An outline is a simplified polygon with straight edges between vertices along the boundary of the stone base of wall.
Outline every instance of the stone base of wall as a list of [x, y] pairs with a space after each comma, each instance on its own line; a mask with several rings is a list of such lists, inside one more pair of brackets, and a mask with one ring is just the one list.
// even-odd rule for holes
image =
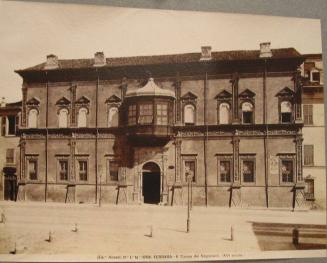
[[[95, 203], [99, 201], [101, 191], [101, 200], [103, 204], [139, 204], [133, 198], [133, 186], [103, 185], [98, 187], [97, 192], [98, 195], [96, 199], [96, 185], [79, 185], [71, 186], [55, 184], [48, 184], [47, 189], [47, 201], [52, 202]], [[209, 186], [207, 190], [207, 198], [208, 206], [220, 206], [227, 207], [231, 204], [231, 207], [266, 207], [266, 192], [264, 186], [244, 186], [232, 191], [229, 186]], [[279, 207], [292, 208], [293, 194], [292, 187], [268, 187], [268, 201], [269, 207]], [[17, 201], [45, 201], [45, 184], [26, 184], [24, 187], [24, 198]], [[187, 186], [182, 186], [174, 189], [172, 186], [168, 186], [168, 205], [187, 205], [188, 195], [188, 190]], [[206, 206], [205, 192], [205, 188], [201, 186], [192, 186], [192, 204], [195, 206]], [[237, 202], [232, 200], [240, 200]]]

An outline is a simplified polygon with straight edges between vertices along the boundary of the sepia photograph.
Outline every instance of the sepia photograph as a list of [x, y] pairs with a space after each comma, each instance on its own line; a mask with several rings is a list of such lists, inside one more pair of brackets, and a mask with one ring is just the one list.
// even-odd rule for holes
[[133, 8], [82, 4], [0, 0], [0, 261], [12, 262], [61, 261], [137, 262], [196, 261], [326, 257], [326, 180], [324, 82], [321, 23], [319, 19], [212, 12]]

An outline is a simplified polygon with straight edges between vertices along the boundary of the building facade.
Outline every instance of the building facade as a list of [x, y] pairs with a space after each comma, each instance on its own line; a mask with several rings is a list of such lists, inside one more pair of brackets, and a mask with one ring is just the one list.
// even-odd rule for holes
[[20, 139], [17, 134], [19, 127], [19, 117], [21, 109], [21, 102], [10, 103], [6, 103], [3, 97], [0, 103], [0, 122], [1, 126], [0, 131], [0, 151], [1, 149], [0, 158], [0, 200], [16, 200], [17, 190], [17, 179], [19, 168], [19, 162], [20, 158], [19, 153], [19, 143]]
[[20, 133], [21, 139], [20, 145], [21, 159], [18, 200], [40, 200], [66, 202], [96, 202], [100, 199], [105, 203], [150, 203], [172, 205], [185, 204], [187, 199], [187, 177], [191, 181], [193, 205], [288, 207], [302, 206], [305, 202], [302, 166], [302, 146], [301, 75], [298, 69], [304, 59], [294, 48], [270, 49], [270, 43], [261, 43], [260, 50], [242, 51], [212, 52], [210, 47], [202, 47], [201, 53], [120, 58], [106, 58], [102, 52], [97, 52], [93, 59], [60, 60], [54, 55], [48, 55], [45, 63], [29, 68], [15, 71], [23, 78], [22, 112]]
[[326, 208], [326, 176], [325, 147], [324, 102], [323, 91], [323, 69], [322, 54], [306, 54], [304, 56], [305, 60], [302, 66], [303, 86], [303, 118], [304, 122], [303, 133], [303, 148], [304, 152], [303, 165], [303, 173], [306, 186], [305, 192], [307, 200], [313, 202], [313, 207]]

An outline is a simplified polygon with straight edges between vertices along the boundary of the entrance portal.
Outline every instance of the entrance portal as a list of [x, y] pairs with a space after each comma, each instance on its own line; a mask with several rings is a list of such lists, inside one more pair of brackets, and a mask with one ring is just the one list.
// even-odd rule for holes
[[4, 200], [10, 200], [14, 201], [16, 200], [17, 188], [17, 182], [16, 175], [7, 175], [7, 173], [4, 177]]
[[144, 203], [154, 204], [158, 204], [160, 201], [160, 168], [156, 163], [152, 162], [147, 162], [143, 167], [142, 186], [142, 190], [144, 199]]

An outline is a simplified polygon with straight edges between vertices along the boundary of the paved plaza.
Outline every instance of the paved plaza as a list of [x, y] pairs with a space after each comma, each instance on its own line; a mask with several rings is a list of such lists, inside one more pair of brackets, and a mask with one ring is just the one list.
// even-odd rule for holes
[[[186, 229], [187, 207], [171, 207], [152, 205], [111, 205], [81, 204], [0, 202], [0, 210], [5, 216], [5, 222], [0, 224], [0, 253], [9, 256], [40, 254], [48, 255], [61, 254], [77, 254], [81, 256], [85, 254], [110, 255], [137, 255], [158, 254], [162, 255], [200, 253], [214, 254], [220, 252], [240, 253], [245, 252], [259, 252], [263, 250], [269, 250], [269, 242], [262, 239], [262, 233], [271, 234], [273, 243], [277, 236], [271, 233], [270, 225], [275, 227], [276, 231], [283, 232], [281, 242], [287, 245], [283, 248], [279, 245], [276, 249], [297, 249], [292, 245], [291, 226], [296, 225], [300, 227], [300, 243], [306, 235], [301, 237], [301, 226], [311, 226], [313, 233], [309, 243], [326, 242], [321, 233], [325, 232], [326, 216], [324, 211], [317, 211], [301, 210], [292, 212], [288, 210], [232, 208], [204, 207], [193, 207], [191, 214], [191, 230], [187, 234]], [[231, 240], [231, 228], [233, 228], [233, 240]], [[15, 251], [17, 255], [9, 255]], [[304, 230], [308, 234], [308, 229]], [[49, 231], [51, 236], [49, 241]]]

